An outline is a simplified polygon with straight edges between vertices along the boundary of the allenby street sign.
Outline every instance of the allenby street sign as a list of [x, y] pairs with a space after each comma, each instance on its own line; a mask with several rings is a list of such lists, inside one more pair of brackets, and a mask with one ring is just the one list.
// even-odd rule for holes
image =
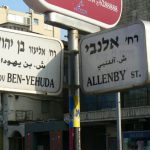
[[0, 66], [1, 70], [0, 75], [0, 91], [8, 91], [26, 93], [32, 93], [48, 95], [57, 95], [61, 93], [62, 87], [63, 60], [63, 46], [62, 42], [56, 39], [25, 32], [11, 30], [9, 29], [0, 28]]
[[81, 85], [84, 92], [89, 93], [102, 93], [106, 92], [117, 91], [125, 89], [144, 85], [150, 82], [150, 66], [149, 68], [150, 60], [150, 22], [145, 22], [139, 21], [141, 22], [136, 23], [120, 28], [105, 32], [100, 32], [96, 34], [92, 34], [83, 38], [80, 43], [81, 55], [80, 57], [81, 61]]
[[122, 11], [122, 0], [24, 0], [25, 3], [34, 10], [41, 13], [50, 12], [56, 12], [68, 16], [79, 19], [79, 20], [83, 20], [86, 22], [99, 26], [106, 28], [110, 28], [113, 27], [117, 24], [120, 19]]

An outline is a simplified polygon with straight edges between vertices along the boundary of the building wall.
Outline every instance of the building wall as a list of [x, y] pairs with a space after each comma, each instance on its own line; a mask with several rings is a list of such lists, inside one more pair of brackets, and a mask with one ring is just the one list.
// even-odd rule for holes
[[31, 26], [32, 30], [31, 28], [32, 32], [39, 33], [39, 34], [42, 33], [43, 35], [52, 36], [52, 32], [53, 28], [52, 26], [49, 27], [49, 31], [48, 28], [46, 31], [45, 27], [46, 25], [44, 23], [44, 19], [43, 15], [37, 14], [36, 15], [33, 11], [30, 13], [31, 17], [31, 24], [32, 28]]
[[[146, 89], [140, 89], [128, 92], [127, 93], [126, 97], [124, 99], [124, 104], [122, 100], [121, 102], [124, 106], [125, 107], [131, 107], [130, 109], [128, 108], [130, 111], [134, 111], [134, 113], [139, 115], [138, 117], [134, 115], [133, 117], [127, 118], [130, 120], [126, 120], [122, 121], [122, 131], [127, 130], [125, 131], [142, 130], [150, 130], [148, 123], [148, 118], [144, 120], [142, 114], [143, 110], [146, 111], [146, 109], [144, 109], [140, 106], [145, 106], [150, 105], [150, 99], [148, 99], [149, 93], [148, 95], [149, 91], [148, 88]], [[150, 21], [150, 0], [123, 0], [123, 11], [120, 22], [119, 22], [118, 26], [121, 25], [135, 22], [135, 21], [140, 19], [148, 21]], [[87, 112], [85, 112], [85, 123], [81, 116], [81, 122], [86, 124], [88, 121], [88, 125], [92, 128], [94, 126], [94, 122], [96, 117], [100, 117], [102, 113], [103, 114], [104, 114], [104, 110], [105, 106], [104, 104], [102, 108], [98, 107], [100, 103], [102, 103], [102, 101], [98, 102], [97, 100], [96, 104], [92, 102], [96, 100], [91, 98], [89, 97], [82, 97], [86, 99], [81, 101], [81, 108], [84, 108]], [[99, 123], [97, 123], [99, 127], [99, 129], [101, 124], [106, 123], [105, 127], [106, 131], [106, 140], [107, 138], [106, 145], [106, 150], [111, 149], [116, 150], [117, 148], [117, 128], [116, 121], [109, 121], [109, 117], [111, 117], [113, 113], [108, 111], [116, 110], [114, 109], [105, 109], [106, 113], [108, 114], [106, 120], [102, 119], [103, 117], [99, 119]], [[139, 118], [143, 118], [140, 120], [145, 121], [145, 125], [143, 122], [143, 126], [146, 126], [146, 128], [140, 128], [142, 127], [139, 123]], [[93, 109], [95, 107], [95, 111], [93, 110], [93, 116], [91, 115], [89, 111]], [[88, 111], [87, 108], [89, 108], [89, 105], [85, 105], [89, 102], [90, 104], [90, 108]], [[127, 110], [123, 109], [122, 108], [122, 112], [127, 112]], [[88, 117], [86, 116], [91, 116], [91, 123]], [[139, 129], [134, 127], [138, 125]], [[132, 113], [128, 113], [129, 117]], [[96, 108], [100, 108], [99, 109], [97, 112]], [[99, 143], [98, 147], [101, 148]], [[132, 94], [131, 97], [129, 94]], [[132, 122], [135, 120], [135, 123]], [[132, 126], [133, 128], [129, 127]], [[87, 137], [89, 134], [88, 132]], [[110, 147], [115, 146], [112, 148]], [[129, 97], [129, 95], [130, 96], [130, 100]], [[105, 104], [108, 102], [104, 101], [106, 102]], [[84, 101], [85, 103], [82, 102]], [[137, 108], [136, 110], [134, 109]], [[82, 112], [81, 115], [82, 117]], [[113, 104], [112, 107], [113, 108]], [[116, 117], [116, 113], [115, 114]]]
[[17, 23], [21, 25], [27, 25], [25, 23], [25, 19], [23, 19], [28, 17], [29, 19], [29, 14], [25, 13], [12, 10], [8, 9], [10, 8], [6, 6], [1, 6], [0, 9], [0, 13], [1, 19], [0, 20], [0, 24], [7, 23], [8, 22]]
[[[44, 23], [44, 15], [42, 14], [34, 13], [36, 12], [32, 11], [29, 13], [25, 13], [12, 10], [11, 10], [6, 6], [1, 6], [0, 9], [0, 26], [4, 26], [10, 28], [11, 28], [15, 29], [17, 25], [18, 26], [23, 26], [21, 27], [19, 28], [23, 28], [23, 27], [27, 30], [24, 31], [29, 31], [44, 35], [46, 36], [53, 37], [60, 39], [61, 35], [60, 37], [61, 31], [60, 33], [60, 28], [54, 27], [50, 25]], [[9, 24], [11, 24], [12, 22], [13, 26]], [[1, 25], [4, 24], [6, 25]], [[14, 28], [13, 27], [14, 25]], [[18, 27], [17, 28], [18, 30]]]
[[117, 132], [115, 131], [117, 131], [116, 124], [114, 123], [110, 123], [110, 124], [106, 126], [106, 135], [109, 137], [116, 137], [117, 136]]
[[[36, 96], [31, 97], [26, 95], [22, 96], [16, 96], [13, 94], [4, 94], [3, 100], [4, 98], [5, 113], [7, 113], [8, 117], [8, 121], [16, 121], [37, 120], [46, 120], [52, 118], [52, 119], [57, 118], [62, 118], [62, 112], [61, 103], [60, 103], [56, 100], [51, 99], [40, 96], [40, 98]], [[44, 35], [50, 37], [54, 37], [60, 39], [60, 29], [49, 25], [44, 23], [44, 15], [35, 13], [36, 12], [32, 11], [29, 13], [25, 13], [12, 10], [11, 10], [6, 6], [1, 6], [0, 9], [0, 26], [6, 27], [18, 30], [24, 28], [26, 32], [27, 30], [33, 32]], [[55, 108], [57, 108], [57, 112], [55, 113], [54, 107]]]
[[0, 150], [4, 149], [3, 148], [3, 129], [4, 128], [0, 127]]
[[4, 106], [5, 108], [5, 112], [8, 117], [6, 120], [11, 121], [18, 121], [22, 122], [35, 120], [33, 121], [40, 120], [59, 119], [63, 117], [62, 109], [61, 104], [62, 103], [58, 103], [58, 101], [42, 97], [38, 98], [33, 96], [31, 97], [26, 95], [22, 96], [16, 96], [12, 94], [4, 94], [3, 99]]
[[123, 24], [130, 23], [134, 21], [139, 19], [146, 20], [150, 20], [150, 1], [148, 0], [123, 0], [123, 10], [120, 22], [119, 23], [119, 24]]
[[7, 7], [0, 7], [0, 16], [1, 20], [0, 18], [0, 24], [5, 23], [7, 19], [7, 15], [8, 9]]
[[[5, 93], [1, 94], [2, 96], [2, 108], [1, 105], [1, 96], [0, 98], [0, 114], [3, 114], [3, 121], [1, 115], [0, 118], [0, 123], [2, 121], [3, 126], [0, 130], [0, 150], [8, 150], [10, 145], [9, 144], [9, 138], [13, 136], [13, 135], [17, 130], [24, 138], [24, 133], [25, 129], [24, 127], [24, 123], [30, 121], [38, 121], [63, 119], [63, 115], [62, 104], [60, 98], [57, 99], [56, 96], [54, 99], [47, 96], [47, 97], [36, 95], [33, 96], [25, 94], [23, 95], [18, 95], [10, 93], [4, 94]], [[29, 13], [24, 13], [11, 10], [8, 7], [4, 6], [0, 8], [0, 26], [13, 29], [26, 31], [33, 32], [44, 35], [50, 37], [54, 37], [60, 39], [60, 29], [46, 24], [44, 22], [44, 17], [43, 15], [34, 13], [35, 12]], [[38, 21], [38, 24], [36, 24], [36, 21]], [[34, 18], [35, 20], [35, 25], [34, 22]]]

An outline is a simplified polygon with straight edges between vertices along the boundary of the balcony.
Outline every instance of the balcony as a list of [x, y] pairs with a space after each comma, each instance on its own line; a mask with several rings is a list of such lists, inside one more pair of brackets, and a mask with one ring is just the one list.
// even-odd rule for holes
[[30, 18], [28, 17], [26, 17], [14, 14], [8, 13], [7, 20], [10, 24], [10, 22], [13, 23], [14, 23], [26, 26], [30, 26]]
[[[112, 121], [117, 119], [116, 111], [115, 108], [111, 108], [113, 109], [106, 109], [94, 111], [81, 112], [81, 123], [89, 122], [106, 121]], [[140, 107], [136, 107], [122, 108], [121, 111], [122, 119], [133, 119], [148, 118], [150, 115], [150, 106], [142, 106]], [[68, 123], [69, 121], [69, 115], [67, 114], [65, 114], [64, 119], [64, 121]]]
[[16, 113], [16, 121], [22, 122], [26, 121], [30, 121], [33, 120], [33, 111], [31, 110], [26, 111], [20, 110], [16, 110], [15, 115]]

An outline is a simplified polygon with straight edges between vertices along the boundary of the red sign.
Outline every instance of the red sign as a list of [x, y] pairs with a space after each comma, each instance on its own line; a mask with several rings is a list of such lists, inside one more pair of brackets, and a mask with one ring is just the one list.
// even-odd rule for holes
[[75, 18], [82, 20], [83, 20], [92, 24], [100, 26], [106, 28], [110, 28], [115, 26], [118, 22], [121, 16], [122, 10], [122, 0], [24, 0], [32, 9], [38, 12], [44, 13], [45, 12], [56, 12]]

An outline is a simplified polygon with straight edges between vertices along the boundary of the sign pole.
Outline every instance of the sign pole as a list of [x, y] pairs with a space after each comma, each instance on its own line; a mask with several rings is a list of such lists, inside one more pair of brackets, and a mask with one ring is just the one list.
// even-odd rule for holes
[[121, 103], [120, 92], [118, 92], [117, 95], [116, 101], [116, 105], [117, 119], [117, 144], [118, 150], [122, 150], [122, 137], [121, 122]]
[[70, 116], [69, 129], [69, 150], [81, 150], [80, 129], [80, 91], [79, 84], [80, 86], [79, 75], [79, 35], [78, 30], [73, 30], [73, 29], [68, 31], [69, 35], [68, 40], [69, 45], [68, 46], [71, 54], [69, 58], [68, 67], [69, 86], [69, 112]]

